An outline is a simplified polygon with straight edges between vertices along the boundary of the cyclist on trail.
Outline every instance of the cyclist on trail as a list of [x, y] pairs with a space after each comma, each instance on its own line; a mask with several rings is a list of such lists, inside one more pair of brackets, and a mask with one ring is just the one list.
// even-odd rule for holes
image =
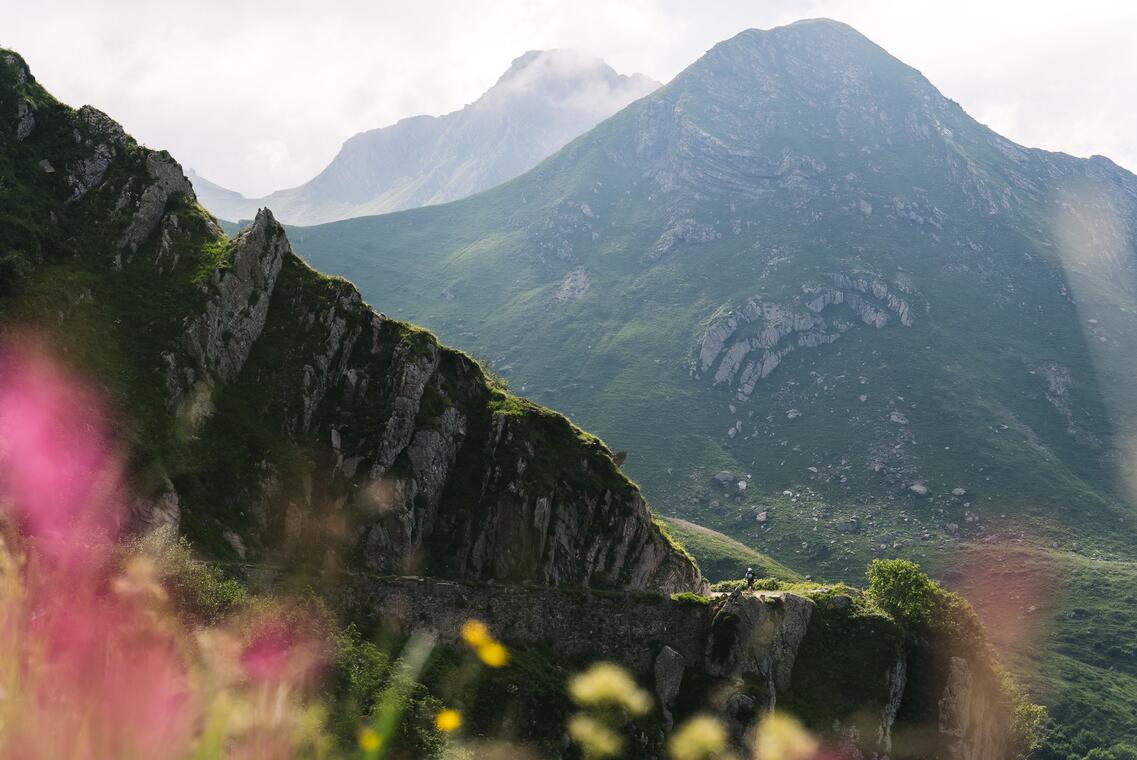
[[752, 590], [755, 582], [755, 574], [752, 567], [748, 567], [745, 574], [745, 578], [747, 585], [747, 590]]

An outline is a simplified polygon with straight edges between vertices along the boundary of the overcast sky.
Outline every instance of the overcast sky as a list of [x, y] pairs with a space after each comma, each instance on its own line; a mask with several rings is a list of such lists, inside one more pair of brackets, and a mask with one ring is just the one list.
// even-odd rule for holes
[[223, 185], [252, 196], [301, 183], [322, 169], [350, 135], [419, 113], [440, 114], [462, 107], [494, 83], [513, 58], [529, 49], [577, 46], [602, 56], [621, 73], [642, 72], [665, 82], [716, 42], [749, 27], [767, 28], [802, 18], [824, 16], [846, 21], [922, 73], [975, 117], [1020, 143], [1083, 155], [1101, 153], [1137, 171], [1137, 2], [1097, 0], [1070, 2], [987, 0], [702, 0], [683, 2], [668, 0], [418, 0], [414, 2], [375, 0], [196, 0], [191, 4], [154, 0], [44, 0], [20, 3], [3, 0], [0, 44], [23, 53], [40, 82], [71, 105], [92, 104], [111, 114], [143, 143], [169, 149], [182, 164]]

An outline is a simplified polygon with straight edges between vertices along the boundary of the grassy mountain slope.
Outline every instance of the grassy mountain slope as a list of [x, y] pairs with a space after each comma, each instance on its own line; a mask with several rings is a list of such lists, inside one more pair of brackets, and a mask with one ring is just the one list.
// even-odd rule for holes
[[774, 560], [727, 536], [699, 525], [677, 518], [668, 518], [664, 521], [672, 535], [695, 557], [705, 577], [712, 582], [742, 579], [747, 567], [753, 567], [757, 578], [773, 578], [781, 580], [796, 581], [801, 579], [801, 575]]
[[[928, 553], [970, 532], [998, 532], [1001, 515], [1023, 516], [1045, 540], [1121, 549], [1128, 544], [1115, 529], [1132, 523], [1115, 426], [1127, 427], [1126, 406], [1110, 395], [1130, 393], [1104, 357], [1121, 354], [1133, 331], [1131, 316], [1081, 280], [1112, 274], [1115, 301], [1132, 301], [1133, 256], [1123, 235], [1092, 272], [1064, 264], [1063, 234], [1046, 227], [1084, 222], [1094, 201], [1114, 202], [1121, 223], [1129, 224], [1137, 179], [1101, 160], [1082, 161], [1018, 148], [977, 124], [914, 72], [844, 26], [819, 22], [740, 36], [719, 46], [662, 90], [624, 110], [519, 180], [457, 204], [298, 230], [292, 235], [301, 253], [319, 265], [354, 278], [363, 288], [482, 356], [524, 392], [567, 409], [631, 452], [628, 467], [666, 510], [722, 529], [761, 507], [778, 506], [762, 531], [750, 525], [735, 532], [786, 552], [802, 544], [777, 526], [800, 524], [801, 502], [832, 507], [816, 538], [867, 553], [887, 535], [918, 544], [929, 531]], [[729, 352], [769, 330], [788, 333], [737, 358]], [[724, 469], [752, 482], [745, 492], [722, 488], [713, 476]], [[1084, 209], [1057, 195], [1060, 186], [1079, 183]], [[747, 388], [747, 367], [777, 366]], [[843, 559], [812, 556], [810, 560], [839, 573]], [[854, 511], [862, 528], [842, 534], [837, 529]], [[720, 346], [713, 338], [733, 316], [738, 323]], [[1077, 218], [1053, 220], [1068, 205]]]
[[[482, 357], [523, 393], [567, 411], [629, 454], [626, 467], [663, 512], [713, 528], [805, 571], [854, 579], [870, 556], [900, 554], [937, 566], [976, 542], [994, 552], [1013, 538], [1046, 549], [1110, 559], [1133, 558], [1136, 539], [1131, 448], [1137, 388], [1130, 380], [1137, 351], [1137, 178], [1099, 156], [1087, 160], [1020, 147], [977, 123], [919, 74], [844, 25], [815, 20], [764, 32], [750, 30], [717, 46], [665, 87], [604, 122], [525, 175], [488, 192], [444, 206], [290, 231], [300, 253], [320, 267], [351, 277], [371, 297]], [[1089, 646], [1075, 646], [1070, 655], [1095, 674], [1103, 667]]]
[[990, 637], [1008, 665], [1027, 679], [1026, 686], [1048, 705], [1059, 727], [1042, 758], [1081, 756], [1100, 745], [1121, 740], [1131, 740], [1137, 720], [1137, 648], [1132, 640], [1133, 610], [1137, 597], [1137, 563], [1095, 560], [1076, 554], [1014, 545], [995, 554], [976, 546], [951, 562], [945, 572], [947, 579], [972, 601], [985, 622]]

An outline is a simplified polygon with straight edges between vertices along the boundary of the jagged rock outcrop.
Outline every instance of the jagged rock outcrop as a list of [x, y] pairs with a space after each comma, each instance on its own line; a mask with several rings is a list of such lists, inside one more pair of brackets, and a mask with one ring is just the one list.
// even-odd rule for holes
[[[238, 235], [230, 249], [231, 262], [227, 269], [215, 269], [209, 280], [201, 286], [208, 297], [201, 312], [189, 316], [178, 349], [164, 352], [170, 407], [176, 411], [181, 409], [188, 398], [207, 396], [216, 384], [231, 382], [237, 377], [264, 326], [271, 294], [285, 255], [291, 255], [291, 249], [283, 231], [267, 210], [261, 210], [252, 226]], [[146, 190], [140, 203], [140, 208], [127, 232], [133, 230], [148, 203]], [[162, 196], [157, 215], [160, 219], [167, 196]], [[161, 181], [150, 188], [160, 187]]]
[[[5, 52], [0, 73], [0, 144], [26, 166], [4, 190], [33, 212], [30, 226], [4, 228], [22, 274], [41, 260], [66, 262], [67, 273], [83, 284], [83, 295], [51, 308], [36, 321], [81, 366], [88, 363], [124, 410], [123, 437], [134, 445], [141, 494], [132, 511], [139, 528], [177, 525], [214, 554], [261, 563], [283, 562], [306, 571], [341, 568], [376, 573], [417, 572], [449, 577], [544, 584], [686, 591], [706, 588], [695, 563], [661, 531], [635, 485], [622, 474], [607, 447], [562, 416], [505, 392], [473, 359], [440, 345], [431, 334], [372, 311], [349, 282], [320, 275], [295, 256], [284, 229], [267, 209], [260, 210], [251, 226], [229, 241], [199, 205], [181, 167], [169, 154], [140, 146], [107, 115], [89, 106], [74, 112], [43, 93], [17, 56]], [[92, 321], [100, 327], [99, 341], [90, 339]]]
[[[208, 293], [208, 299], [201, 313], [192, 317], [184, 332], [181, 347], [193, 362], [198, 375], [207, 381], [232, 382], [241, 370], [252, 346], [264, 328], [269, 300], [285, 254], [292, 254], [286, 237], [268, 209], [262, 209], [252, 227], [240, 233], [232, 245], [232, 264], [225, 270], [216, 270], [204, 288]], [[191, 373], [188, 378], [191, 382], [195, 379]]]
[[764, 682], [766, 689], [765, 709], [774, 709], [778, 692], [789, 688], [795, 660], [815, 605], [812, 600], [795, 594], [780, 592], [750, 594], [734, 591], [723, 603], [717, 612], [712, 623], [706, 651], [706, 671], [712, 675], [724, 678]]
[[840, 273], [830, 275], [834, 288], [803, 287], [803, 292], [809, 295], [817, 294], [815, 298], [807, 302], [807, 309], [819, 313], [831, 305], [844, 303], [867, 325], [879, 328], [885, 326], [890, 318], [890, 312], [895, 315], [904, 326], [911, 327], [913, 323], [910, 306], [905, 300], [892, 292], [887, 284], [877, 278], [853, 277]]
[[[322, 451], [302, 477], [272, 466], [256, 490], [259, 519], [239, 532], [245, 546], [271, 550], [273, 524], [282, 525], [284, 544], [328, 557], [353, 556], [362, 567], [380, 573], [426, 572], [443, 576], [526, 581], [552, 585], [612, 585], [638, 588], [699, 589], [704, 586], [693, 563], [673, 547], [654, 524], [640, 493], [620, 474], [610, 452], [561, 417], [493, 389], [478, 364], [437, 344], [433, 337], [386, 318], [365, 306], [350, 283], [319, 277], [291, 254], [282, 231], [267, 213], [234, 243], [234, 266], [210, 287], [215, 295], [182, 338], [197, 374], [212, 378], [223, 396], [225, 382], [263, 395], [284, 435], [317, 442]], [[252, 310], [250, 294], [269, 291], [256, 302], [264, 310]], [[331, 531], [324, 516], [329, 508], [339, 516]]]
[[116, 207], [121, 208], [134, 207], [135, 211], [129, 224], [119, 241], [119, 247], [134, 252], [157, 228], [162, 219], [169, 200], [177, 192], [187, 198], [193, 198], [193, 188], [182, 172], [181, 168], [166, 151], [149, 153], [146, 158], [148, 181], [135, 199], [127, 196], [134, 189], [128, 186]]
[[[270, 397], [269, 417], [285, 435], [318, 441], [322, 451], [300, 477], [274, 466], [258, 488], [261, 519], [235, 529], [246, 547], [272, 552], [274, 524], [280, 526], [285, 547], [322, 553], [327, 562], [349, 554], [371, 572], [426, 572], [446, 576], [524, 581], [553, 585], [609, 585], [677, 590], [704, 588], [696, 567], [661, 534], [637, 490], [620, 474], [609, 451], [597, 442], [584, 445], [568, 420], [492, 389], [478, 364], [437, 344], [432, 337], [372, 312], [348, 283], [320, 278], [294, 257], [283, 231], [266, 210], [231, 244], [232, 264], [205, 285], [209, 297], [201, 311], [187, 322], [178, 350], [166, 352], [171, 404], [183, 409], [203, 396], [225, 395], [225, 385], [249, 386]], [[324, 516], [329, 508], [339, 512], [335, 530], [329, 530]], [[511, 407], [497, 414], [491, 408], [498, 403]]]
[[657, 261], [679, 246], [700, 244], [710, 242], [721, 237], [721, 233], [717, 232], [713, 227], [690, 218], [682, 218], [673, 221], [668, 225], [659, 238], [644, 256], [645, 261], [653, 262]]
[[84, 106], [78, 110], [78, 121], [82, 126], [74, 132], [75, 143], [81, 143], [90, 151], [67, 167], [66, 179], [72, 190], [67, 202], [74, 202], [82, 198], [102, 181], [112, 162], [128, 141], [121, 126], [104, 113], [90, 106]]
[[[754, 298], [748, 299], [741, 307], [729, 309], [710, 321], [696, 349], [691, 371], [692, 376], [698, 378], [714, 369], [713, 384], [733, 387], [739, 400], [749, 399], [759, 381], [768, 377], [788, 354], [797, 348], [810, 349], [831, 344], [852, 328], [852, 324], [837, 317], [828, 323], [820, 315], [831, 307], [844, 305], [864, 324], [877, 328], [885, 327], [893, 316], [904, 326], [911, 327], [913, 322], [910, 304], [895, 293], [881, 279], [832, 274], [827, 277], [833, 285], [806, 284], [801, 287], [802, 295], [787, 304]], [[911, 292], [910, 280], [905, 278], [904, 292]]]

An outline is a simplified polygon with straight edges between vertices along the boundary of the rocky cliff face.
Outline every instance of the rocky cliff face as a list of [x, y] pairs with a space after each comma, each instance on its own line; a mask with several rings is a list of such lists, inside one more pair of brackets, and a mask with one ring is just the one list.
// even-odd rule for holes
[[1008, 749], [1005, 728], [999, 721], [998, 705], [994, 704], [990, 692], [977, 686], [971, 663], [963, 657], [951, 657], [948, 676], [939, 703], [939, 738], [942, 747], [941, 756], [947, 760], [980, 760], [984, 758], [1005, 757]]
[[[983, 652], [911, 647], [894, 621], [870, 609], [857, 594], [825, 589], [799, 592], [735, 592], [700, 605], [638, 595], [573, 595], [556, 589], [480, 587], [414, 578], [385, 578], [336, 586], [357, 619], [398, 632], [429, 631], [444, 645], [462, 647], [459, 631], [469, 617], [494, 620], [495, 632], [513, 646], [547, 647], [567, 658], [598, 656], [621, 663], [653, 685], [663, 722], [680, 720], [693, 709], [712, 711], [725, 721], [739, 746], [757, 719], [777, 707], [799, 716], [843, 757], [944, 760], [1006, 760], [1010, 750], [1009, 707], [991, 674], [991, 663]], [[909, 663], [917, 675], [909, 679]]]
[[910, 279], [899, 273], [892, 289], [879, 278], [830, 273], [821, 283], [806, 283], [801, 286], [801, 294], [787, 304], [764, 302], [758, 297], [750, 298], [738, 308], [723, 307], [711, 321], [695, 349], [691, 365], [691, 376], [698, 378], [714, 369], [713, 384], [735, 388], [738, 401], [746, 401], [753, 394], [757, 383], [770, 375], [794, 348], [810, 349], [831, 344], [852, 328], [855, 324], [838, 316], [828, 321], [821, 315], [835, 306], [844, 305], [860, 323], [879, 329], [895, 320], [905, 327], [913, 325], [912, 309], [907, 300], [896, 293], [895, 288], [912, 294]]
[[317, 274], [294, 254], [282, 227], [268, 210], [259, 211], [252, 226], [230, 241], [199, 206], [179, 165], [167, 154], [140, 147], [107, 116], [89, 107], [74, 113], [44, 94], [16, 55], [5, 54], [0, 100], [3, 158], [16, 180], [2, 190], [30, 209], [28, 227], [0, 220], [0, 236], [24, 244], [14, 255], [27, 278], [3, 305], [26, 326], [47, 333], [104, 382], [126, 411], [122, 435], [134, 439], [138, 469], [151, 491], [134, 509], [142, 524], [177, 524], [216, 553], [264, 563], [286, 557], [307, 568], [347, 567], [378, 572], [428, 572], [438, 576], [565, 585], [690, 590], [704, 587], [694, 563], [657, 527], [637, 488], [621, 474], [608, 448], [561, 416], [512, 395], [472, 359], [438, 344], [433, 336], [368, 308], [352, 284]]

